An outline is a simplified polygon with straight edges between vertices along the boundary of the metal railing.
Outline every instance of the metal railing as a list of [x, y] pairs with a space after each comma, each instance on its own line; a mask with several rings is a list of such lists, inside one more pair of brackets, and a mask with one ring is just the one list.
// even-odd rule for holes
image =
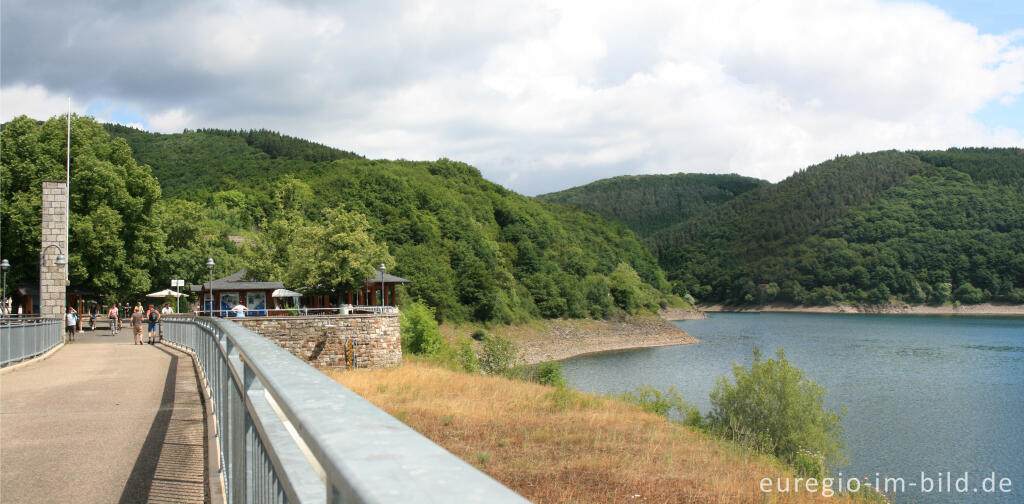
[[[375, 314], [398, 313], [399, 309], [395, 306], [349, 305], [338, 307], [310, 307], [288, 308], [265, 308], [258, 310], [249, 310], [245, 312], [247, 317], [268, 315], [273, 316], [293, 316], [326, 315]], [[220, 309], [212, 312], [213, 316], [224, 318], [236, 318], [236, 313], [231, 310]], [[211, 312], [207, 310], [190, 312], [195, 316], [210, 316]]]
[[228, 320], [202, 317], [168, 316], [164, 319], [164, 340], [193, 351], [198, 361], [212, 399], [226, 500], [230, 503], [257, 502], [345, 503], [424, 502], [528, 502], [520, 496], [464, 462], [272, 342]]
[[63, 343], [62, 326], [60, 318], [19, 317], [1, 317], [0, 322], [0, 367], [6, 366], [38, 356]]

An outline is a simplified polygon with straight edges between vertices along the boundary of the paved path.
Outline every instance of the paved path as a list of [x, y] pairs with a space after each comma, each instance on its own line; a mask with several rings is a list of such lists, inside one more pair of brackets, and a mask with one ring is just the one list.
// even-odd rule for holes
[[66, 346], [47, 358], [0, 375], [0, 502], [80, 502], [84, 503], [203, 502], [206, 495], [205, 421], [195, 373], [190, 356], [162, 345], [133, 345], [129, 327], [112, 337], [104, 321], [95, 331], [81, 333], [77, 342]]

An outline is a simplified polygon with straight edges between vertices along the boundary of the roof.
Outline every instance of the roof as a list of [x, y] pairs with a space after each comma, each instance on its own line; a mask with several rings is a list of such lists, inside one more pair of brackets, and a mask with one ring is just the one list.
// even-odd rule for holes
[[[230, 290], [271, 290], [284, 288], [284, 284], [280, 282], [250, 281], [244, 279], [247, 273], [247, 269], [242, 269], [228, 276], [213, 280], [212, 285], [213, 290], [217, 291]], [[201, 285], [190, 285], [190, 291], [194, 292], [198, 292], [210, 290], [210, 282], [206, 282]]]
[[[411, 280], [406, 279], [399, 277], [386, 273], [384, 273], [384, 283], [401, 284], [406, 284], [411, 283]], [[367, 279], [364, 282], [364, 284], [377, 284], [381, 283], [381, 274], [379, 273]]]

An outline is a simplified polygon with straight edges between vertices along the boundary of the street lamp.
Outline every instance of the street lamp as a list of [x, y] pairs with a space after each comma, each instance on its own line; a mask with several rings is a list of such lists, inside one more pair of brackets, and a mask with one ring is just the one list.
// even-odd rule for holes
[[6, 292], [6, 273], [10, 266], [10, 264], [7, 259], [2, 259], [0, 262], [0, 270], [2, 270], [2, 299], [0, 299], [0, 302], [2, 302], [2, 308], [0, 308], [0, 314], [4, 315], [8, 315], [8, 310]]
[[40, 312], [43, 308], [42, 297], [43, 290], [42, 286], [43, 276], [43, 268], [45, 265], [45, 254], [52, 246], [58, 250], [58, 254], [55, 260], [55, 265], [61, 266], [68, 264], [67, 258], [64, 254], [62, 249], [57, 244], [50, 244], [42, 249], [39, 255], [39, 279], [40, 285], [39, 290]]
[[210, 289], [210, 316], [213, 316], [214, 301], [213, 292], [213, 274], [215, 263], [212, 258], [208, 258], [206, 265], [209, 271], [209, 275], [210, 281], [209, 285]]
[[379, 267], [379, 271], [381, 272], [381, 303], [382, 309], [386, 304], [386, 293], [384, 280], [384, 276], [386, 269], [385, 263], [381, 263]]

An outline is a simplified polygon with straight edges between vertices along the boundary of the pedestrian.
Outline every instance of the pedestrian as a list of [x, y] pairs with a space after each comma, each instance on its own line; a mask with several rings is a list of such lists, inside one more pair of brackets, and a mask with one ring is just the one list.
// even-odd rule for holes
[[112, 337], [113, 336], [118, 324], [119, 316], [120, 316], [119, 312], [118, 305], [112, 304], [108, 312], [108, 316], [111, 326]]
[[141, 307], [136, 307], [131, 315], [130, 322], [133, 332], [134, 340], [134, 344], [141, 345], [143, 344], [142, 337], [144, 314]]
[[162, 320], [163, 316], [169, 314], [173, 314], [174, 310], [171, 308], [169, 303], [165, 302], [163, 307], [161, 311], [161, 322], [158, 327], [159, 331], [158, 335], [160, 336], [158, 340], [162, 340], [162, 334], [163, 336], [162, 327]]
[[76, 339], [76, 332], [78, 321], [77, 311], [72, 306], [68, 306], [65, 318], [66, 324], [66, 330], [68, 337], [68, 342], [74, 342]]
[[146, 316], [148, 323], [148, 344], [155, 344], [157, 336], [157, 332], [158, 324], [161, 318], [161, 313], [150, 304], [146, 312]]

